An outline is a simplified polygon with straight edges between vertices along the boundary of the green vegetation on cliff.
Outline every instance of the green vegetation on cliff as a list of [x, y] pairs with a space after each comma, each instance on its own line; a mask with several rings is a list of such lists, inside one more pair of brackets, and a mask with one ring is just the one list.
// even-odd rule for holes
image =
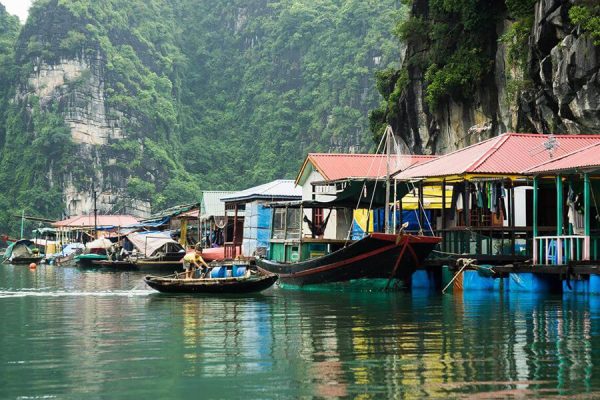
[[[0, 229], [10, 225], [9, 217], [25, 207], [27, 212], [58, 218], [65, 210], [62, 194], [67, 186], [88, 193], [94, 181], [103, 190], [120, 190], [124, 199], [111, 211], [118, 212], [132, 199], [150, 201], [155, 209], [195, 200], [200, 189], [240, 189], [276, 178], [293, 177], [307, 151], [370, 149], [367, 112], [379, 102], [374, 80], [374, 71], [396, 65], [399, 58], [398, 40], [390, 33], [395, 21], [402, 19], [398, 0], [109, 0], [36, 0], [17, 39], [18, 26], [15, 18], [0, 13], [0, 62], [12, 64], [0, 74], [12, 74], [0, 84], [13, 83], [0, 88], [0, 182], [4, 190], [0, 197]], [[109, 138], [107, 145], [82, 145], [72, 141], [66, 117], [80, 119], [97, 110], [97, 105], [90, 105], [93, 81], [100, 89], [108, 123], [119, 127], [125, 138]], [[86, 66], [87, 71], [44, 96], [30, 82], [39, 70], [57, 68], [71, 60]], [[43, 205], [35, 199], [46, 196]]]
[[397, 110], [400, 98], [409, 81], [409, 70], [422, 72], [425, 85], [424, 97], [429, 108], [434, 112], [441, 103], [449, 98], [465, 103], [469, 102], [474, 91], [493, 71], [497, 37], [497, 24], [504, 18], [508, 18], [513, 25], [501, 40], [507, 43], [509, 48], [509, 56], [516, 65], [525, 66], [527, 55], [527, 41], [532, 25], [535, 0], [506, 0], [502, 2], [491, 0], [430, 0], [419, 2], [420, 4], [407, 19], [398, 22], [395, 33], [400, 40], [408, 44], [412, 48], [400, 70], [391, 69], [377, 73], [377, 86], [385, 101], [370, 114], [371, 129], [376, 138], [380, 136], [387, 124], [397, 125]]

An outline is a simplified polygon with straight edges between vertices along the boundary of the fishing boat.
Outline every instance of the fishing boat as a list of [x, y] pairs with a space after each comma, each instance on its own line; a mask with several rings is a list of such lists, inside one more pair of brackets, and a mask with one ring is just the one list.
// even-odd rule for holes
[[[273, 211], [271, 239], [267, 258], [256, 258], [257, 267], [262, 271], [278, 274], [282, 283], [300, 286], [351, 281], [359, 279], [388, 279], [388, 285], [393, 280], [403, 280], [408, 283], [413, 273], [441, 240], [440, 237], [405, 233], [403, 228], [398, 229], [390, 214], [390, 205], [394, 204], [394, 217], [396, 200], [407, 193], [408, 189], [394, 190], [394, 200], [391, 199], [391, 173], [405, 168], [400, 160], [392, 166], [391, 143], [394, 134], [389, 126], [385, 135], [387, 153], [375, 158], [383, 164], [377, 168], [366, 167], [358, 172], [363, 176], [344, 176], [337, 179], [317, 181], [323, 169], [316, 165], [310, 170], [305, 169], [310, 160], [309, 156], [295, 182], [300, 186], [304, 182], [302, 202], [284, 202], [271, 204]], [[366, 209], [367, 215], [375, 215], [375, 208], [384, 211], [383, 224], [379, 223], [381, 232], [369, 232], [369, 221], [366, 230], [357, 235], [352, 234], [355, 212]], [[335, 237], [326, 237], [327, 224], [332, 213], [335, 213], [334, 232]], [[351, 169], [339, 164], [335, 164], [336, 171]], [[324, 210], [329, 210], [328, 218], [323, 218]], [[305, 222], [311, 232], [306, 235]], [[321, 220], [317, 221], [317, 211]], [[307, 218], [312, 214], [313, 220]]]
[[96, 267], [93, 262], [99, 261], [108, 260], [108, 256], [107, 251], [113, 244], [109, 239], [104, 238], [100, 238], [86, 244], [85, 249], [83, 253], [75, 256], [74, 258], [78, 267], [85, 268], [91, 268]]
[[126, 259], [134, 265], [136, 269], [143, 271], [173, 271], [182, 269], [182, 260], [185, 255], [185, 250], [181, 244], [172, 239], [168, 232], [154, 231], [148, 231], [144, 232], [138, 232], [130, 233], [127, 237], [134, 247], [135, 251]]
[[232, 272], [228, 274], [226, 266], [212, 268], [208, 277], [198, 277], [198, 275], [191, 279], [184, 279], [181, 274], [177, 274], [173, 277], [146, 276], [144, 280], [147, 285], [160, 292], [167, 293], [201, 293], [224, 294], [234, 294], [255, 293], [268, 289], [277, 281], [278, 277], [276, 274], [269, 273], [262, 271], [251, 270], [245, 267], [239, 268], [234, 267]]
[[260, 258], [256, 260], [258, 268], [267, 272], [278, 274], [282, 282], [298, 286], [349, 281], [357, 279], [376, 279], [380, 278], [406, 280], [431, 252], [440, 241], [439, 237], [402, 234], [372, 233], [358, 241], [351, 241], [345, 246], [343, 241], [321, 240], [306, 240], [299, 244], [310, 254], [310, 249], [315, 247], [323, 249], [338, 247], [338, 249], [329, 253], [295, 262], [281, 262]]
[[5, 252], [4, 257], [4, 262], [12, 264], [23, 264], [38, 263], [44, 258], [36, 250], [35, 244], [31, 240], [23, 239], [15, 242], [8, 247]]

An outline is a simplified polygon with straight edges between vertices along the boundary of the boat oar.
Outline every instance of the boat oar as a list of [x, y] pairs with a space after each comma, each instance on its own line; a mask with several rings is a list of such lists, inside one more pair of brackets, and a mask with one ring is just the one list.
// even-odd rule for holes
[[464, 264], [460, 270], [458, 272], [442, 290], [442, 294], [445, 294], [445, 292], [448, 288], [458, 277], [464, 270], [464, 269], [472, 264], [475, 260], [471, 259], [460, 259], [457, 261], [462, 261]]

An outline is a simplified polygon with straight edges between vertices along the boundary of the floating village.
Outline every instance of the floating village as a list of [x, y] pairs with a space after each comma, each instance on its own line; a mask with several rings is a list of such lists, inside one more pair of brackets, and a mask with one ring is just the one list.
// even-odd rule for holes
[[[464, 291], [533, 292], [600, 294], [600, 160], [600, 136], [506, 133], [441, 156], [397, 154], [394, 134], [388, 129], [380, 144], [381, 154], [308, 154], [294, 180], [277, 180], [235, 192], [203, 191], [199, 201], [163, 210], [142, 221], [127, 215], [79, 215], [58, 222], [26, 216], [47, 225], [17, 239], [2, 236], [3, 262], [34, 268], [47, 264], [119, 271], [130, 270], [148, 271], [147, 284], [161, 291], [207, 292], [240, 292], [265, 290], [278, 280], [282, 286], [345, 285], [359, 284], [368, 290], [421, 289], [459, 294]], [[204, 264], [192, 276], [183, 275], [184, 256], [198, 252]]]

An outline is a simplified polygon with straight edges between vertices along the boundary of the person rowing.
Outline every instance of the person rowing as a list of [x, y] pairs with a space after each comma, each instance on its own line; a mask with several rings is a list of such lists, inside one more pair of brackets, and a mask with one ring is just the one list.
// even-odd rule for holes
[[202, 255], [202, 249], [200, 245], [197, 245], [194, 252], [187, 253], [183, 259], [183, 267], [185, 271], [185, 279], [191, 279], [195, 270], [198, 269], [203, 269], [202, 266], [206, 267], [205, 268], [201, 276], [203, 276], [209, 268], [208, 264], [203, 260]]

